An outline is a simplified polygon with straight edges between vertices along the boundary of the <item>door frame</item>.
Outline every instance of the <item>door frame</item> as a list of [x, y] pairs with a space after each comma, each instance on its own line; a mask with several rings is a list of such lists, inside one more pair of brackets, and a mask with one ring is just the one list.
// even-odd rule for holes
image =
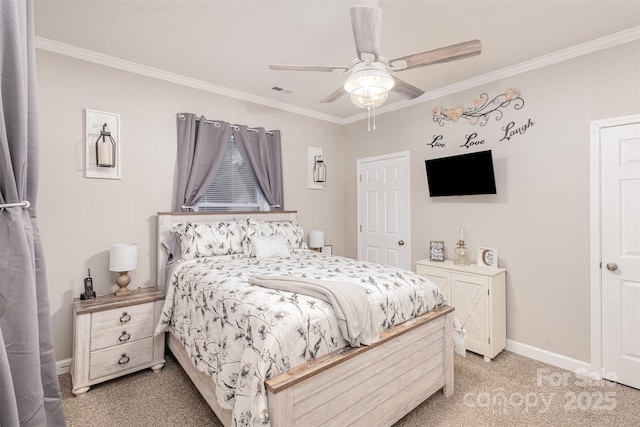
[[404, 239], [408, 248], [408, 265], [411, 266], [412, 262], [411, 229], [411, 192], [410, 194], [411, 184], [410, 155], [410, 151], [404, 151], [400, 152], [392, 153], [357, 159], [357, 174], [356, 178], [357, 182], [357, 243], [357, 260], [362, 259], [361, 240], [362, 233], [360, 228], [362, 224], [361, 195], [361, 183], [360, 179], [363, 163], [374, 161], [388, 160], [398, 158], [403, 159], [407, 172], [407, 205], [405, 221], [407, 225], [407, 237]]
[[601, 143], [601, 129], [629, 124], [640, 123], [640, 114], [625, 116], [593, 121], [591, 123], [590, 166], [590, 283], [591, 309], [591, 349], [590, 374], [596, 376], [600, 380], [605, 373], [603, 372], [602, 341], [602, 302], [601, 293], [602, 289], [601, 248], [601, 170], [600, 157]]

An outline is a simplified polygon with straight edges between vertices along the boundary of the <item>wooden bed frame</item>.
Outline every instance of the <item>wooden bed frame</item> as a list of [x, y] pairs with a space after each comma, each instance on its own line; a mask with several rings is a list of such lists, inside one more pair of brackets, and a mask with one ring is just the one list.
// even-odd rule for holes
[[[294, 426], [345, 425], [390, 426], [404, 416], [441, 388], [446, 398], [454, 392], [453, 343], [453, 307], [444, 306], [381, 333], [380, 341], [371, 346], [347, 347], [328, 354], [266, 381], [268, 404], [272, 427]], [[178, 213], [158, 213], [157, 258], [158, 287], [164, 290], [166, 260], [160, 243], [168, 234], [172, 224], [180, 222], [210, 222], [245, 218], [249, 216], [268, 221], [296, 220], [296, 211], [274, 212]], [[169, 348], [224, 426], [231, 426], [231, 411], [223, 408], [217, 402], [214, 381], [194, 366], [179, 340], [169, 333], [167, 339]]]

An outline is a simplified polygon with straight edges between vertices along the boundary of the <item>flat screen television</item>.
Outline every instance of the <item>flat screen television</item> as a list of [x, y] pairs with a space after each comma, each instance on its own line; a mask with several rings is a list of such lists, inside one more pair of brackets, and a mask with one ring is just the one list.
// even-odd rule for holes
[[425, 161], [428, 185], [430, 197], [453, 196], [485, 194], [496, 194], [496, 189], [494, 171], [491, 150], [427, 160]]

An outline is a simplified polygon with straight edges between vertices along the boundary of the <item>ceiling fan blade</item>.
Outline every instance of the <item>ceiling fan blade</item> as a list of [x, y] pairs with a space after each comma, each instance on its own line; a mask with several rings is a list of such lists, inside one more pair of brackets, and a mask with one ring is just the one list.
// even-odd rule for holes
[[390, 68], [395, 71], [410, 69], [430, 65], [452, 61], [461, 59], [477, 55], [481, 53], [481, 43], [479, 39], [469, 41], [415, 54], [393, 59], [389, 63]]
[[297, 71], [309, 71], [332, 72], [341, 73], [349, 71], [351, 67], [337, 66], [322, 66], [300, 65], [269, 65], [269, 69], [274, 70]]
[[394, 83], [395, 82], [394, 86], [391, 90], [397, 93], [406, 98], [414, 99], [420, 96], [425, 93], [423, 90], [400, 78], [393, 74]]
[[346, 93], [343, 86], [342, 85], [339, 87], [330, 94], [320, 101], [320, 103], [330, 103], [335, 101], [340, 98], [340, 97]]
[[351, 6], [350, 11], [355, 42], [358, 58], [365, 61], [367, 60], [378, 61], [381, 36], [382, 20], [382, 12], [380, 8], [364, 5]]

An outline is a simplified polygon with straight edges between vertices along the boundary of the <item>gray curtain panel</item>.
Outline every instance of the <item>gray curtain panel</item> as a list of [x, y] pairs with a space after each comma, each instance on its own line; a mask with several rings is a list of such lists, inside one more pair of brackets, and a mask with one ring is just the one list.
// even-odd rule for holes
[[236, 141], [236, 145], [244, 159], [246, 159], [250, 165], [267, 201], [273, 210], [284, 210], [284, 205], [281, 141], [280, 130], [275, 130], [267, 133], [264, 128], [258, 128], [249, 130], [247, 126], [242, 125], [233, 130], [233, 134]]
[[189, 210], [181, 207], [195, 205], [208, 189], [218, 170], [230, 137], [232, 133], [229, 123], [208, 121], [203, 117], [197, 119], [195, 115], [190, 113], [182, 113], [177, 116], [178, 168], [177, 192], [173, 211]]
[[36, 207], [38, 176], [38, 149], [35, 44], [34, 39], [33, 4], [31, 0], [1, 0], [0, 8], [0, 204], [30, 201], [30, 208], [14, 207], [0, 208], [0, 426], [66, 426], [55, 362], [44, 258], [36, 218]]

